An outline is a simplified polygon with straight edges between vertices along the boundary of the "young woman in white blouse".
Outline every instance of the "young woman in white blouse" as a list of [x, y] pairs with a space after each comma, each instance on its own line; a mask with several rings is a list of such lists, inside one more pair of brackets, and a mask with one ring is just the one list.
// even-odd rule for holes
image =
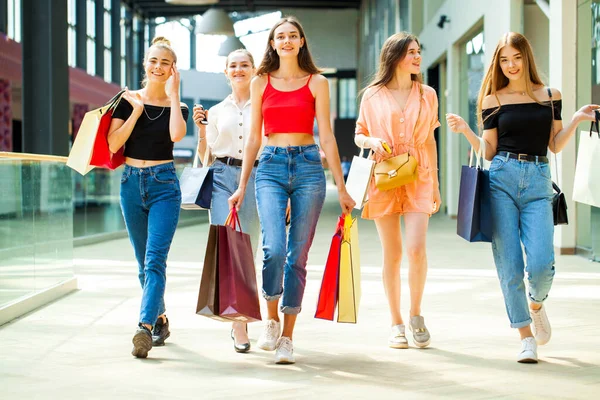
[[[203, 160], [214, 160], [210, 168], [214, 171], [213, 194], [210, 215], [211, 224], [223, 225], [230, 211], [227, 200], [236, 190], [240, 181], [242, 158], [242, 152], [250, 130], [250, 83], [255, 71], [254, 59], [249, 51], [241, 49], [229, 54], [226, 60], [225, 74], [232, 88], [232, 93], [224, 100], [207, 111], [198, 106], [194, 106], [193, 119], [199, 130], [198, 156]], [[238, 213], [242, 230], [250, 235], [253, 251], [256, 251], [260, 230], [256, 203], [254, 185], [257, 162], [256, 160], [248, 185], [247, 197]], [[236, 352], [246, 353], [250, 350], [246, 323], [234, 322], [231, 334]], [[208, 125], [200, 124], [204, 119], [208, 119]]]

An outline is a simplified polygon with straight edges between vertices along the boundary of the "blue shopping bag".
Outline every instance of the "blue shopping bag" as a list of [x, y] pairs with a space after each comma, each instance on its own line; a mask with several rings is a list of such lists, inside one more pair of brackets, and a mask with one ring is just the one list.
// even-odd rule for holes
[[472, 166], [473, 149], [469, 166], [462, 166], [461, 175], [458, 210], [457, 221], [457, 234], [470, 242], [491, 242], [492, 236], [492, 222], [490, 196], [489, 171], [483, 169], [481, 160], [484, 153], [485, 155], [485, 142], [481, 140], [480, 152], [476, 155], [477, 161], [476, 166]]

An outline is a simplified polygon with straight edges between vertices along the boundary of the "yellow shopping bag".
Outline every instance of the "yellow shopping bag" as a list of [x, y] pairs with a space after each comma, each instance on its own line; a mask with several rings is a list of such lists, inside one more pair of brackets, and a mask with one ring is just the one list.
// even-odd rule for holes
[[357, 220], [346, 214], [345, 218], [340, 255], [338, 298], [338, 322], [356, 323], [361, 294], [360, 257], [358, 238]]

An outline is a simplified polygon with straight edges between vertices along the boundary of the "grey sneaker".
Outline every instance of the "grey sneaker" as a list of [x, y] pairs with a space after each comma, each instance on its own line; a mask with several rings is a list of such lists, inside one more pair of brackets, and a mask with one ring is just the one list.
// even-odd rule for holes
[[545, 310], [545, 306], [541, 306], [543, 307], [538, 310], [530, 310], [530, 313], [533, 320], [533, 331], [535, 339], [538, 345], [544, 345], [548, 343], [551, 337], [551, 326]]
[[413, 339], [414, 343], [417, 347], [424, 348], [430, 344], [430, 334], [425, 326], [423, 317], [419, 315], [411, 317], [409, 327], [413, 335]]
[[295, 363], [295, 359], [292, 340], [288, 337], [281, 336], [278, 340], [276, 346], [276, 354], [275, 356], [277, 364], [291, 364]]
[[537, 345], [536, 341], [534, 337], [527, 337], [521, 340], [521, 350], [518, 356], [517, 362], [522, 363], [538, 363], [537, 354]]
[[391, 331], [388, 341], [389, 347], [397, 349], [408, 349], [408, 343], [407, 339], [405, 335], [405, 326], [406, 325], [402, 324], [392, 326]]
[[144, 326], [140, 324], [133, 337], [132, 342], [134, 346], [132, 350], [132, 355], [138, 358], [147, 358], [148, 353], [152, 348], [152, 335], [150, 331]]
[[279, 338], [281, 334], [281, 323], [274, 320], [268, 320], [263, 332], [260, 336], [257, 343], [258, 347], [262, 349], [267, 351], [271, 351], [275, 350], [276, 345]]

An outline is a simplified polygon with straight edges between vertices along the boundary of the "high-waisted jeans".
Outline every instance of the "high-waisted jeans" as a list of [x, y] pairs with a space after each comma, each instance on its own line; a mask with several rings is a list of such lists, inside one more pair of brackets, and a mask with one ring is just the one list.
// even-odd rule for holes
[[181, 195], [179, 183], [173, 162], [145, 168], [139, 168], [126, 165], [122, 175], [120, 199], [122, 211], [131, 243], [138, 263], [138, 272], [139, 280], [143, 290], [139, 322], [154, 326], [158, 316], [165, 313], [164, 295], [166, 283], [166, 265], [167, 257], [179, 218]]
[[[210, 220], [210, 224], [220, 225], [224, 225], [229, 213], [228, 199], [237, 189], [239, 185], [241, 174], [241, 167], [225, 164], [217, 159], [210, 167], [213, 171], [213, 186], [211, 208], [209, 212]], [[255, 182], [256, 168], [254, 168], [248, 181], [245, 196], [242, 204], [238, 213], [242, 231], [250, 235], [253, 253], [256, 251], [260, 233], [260, 229], [255, 194]]]
[[[555, 273], [554, 264], [552, 199], [553, 191], [549, 165], [545, 163], [520, 161], [503, 156], [495, 156], [490, 167], [491, 204], [493, 225], [492, 244], [494, 258], [511, 326], [516, 329], [527, 326], [532, 322], [525, 292], [524, 274], [526, 270], [529, 284], [529, 299], [535, 303], [541, 303], [547, 298]], [[522, 245], [525, 251], [527, 265], [525, 266]]]
[[[326, 191], [326, 183], [318, 145], [283, 147], [266, 146], [261, 155], [256, 174], [256, 197], [263, 238], [263, 296], [268, 302], [282, 297], [280, 308], [284, 314], [298, 314], [301, 310], [301, 304], [305, 288], [308, 253], [314, 237], [317, 222], [324, 202]], [[291, 221], [286, 244], [286, 209], [289, 198], [291, 202]]]

